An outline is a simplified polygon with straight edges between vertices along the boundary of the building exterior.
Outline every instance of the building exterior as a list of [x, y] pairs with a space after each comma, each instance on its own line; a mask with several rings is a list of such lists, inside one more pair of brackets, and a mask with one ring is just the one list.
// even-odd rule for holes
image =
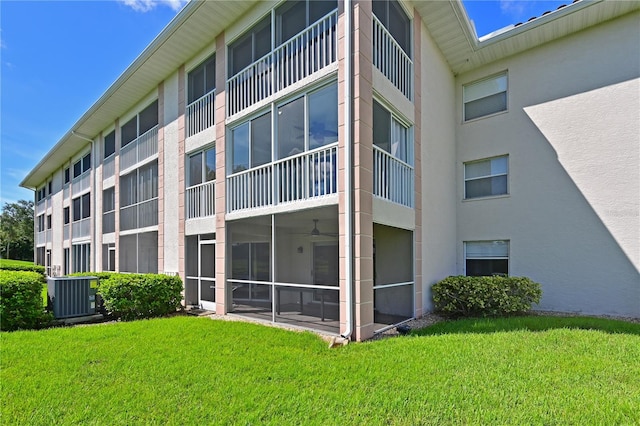
[[180, 275], [185, 283], [184, 304], [333, 332], [358, 340], [431, 310], [430, 285], [449, 275], [503, 274], [527, 276], [542, 284], [543, 296], [539, 309], [640, 317], [640, 24], [640, 2], [582, 0], [521, 24], [478, 39], [460, 1], [290, 1], [191, 1], [25, 178], [21, 185], [36, 190], [36, 259], [53, 275], [87, 271], [154, 272]]

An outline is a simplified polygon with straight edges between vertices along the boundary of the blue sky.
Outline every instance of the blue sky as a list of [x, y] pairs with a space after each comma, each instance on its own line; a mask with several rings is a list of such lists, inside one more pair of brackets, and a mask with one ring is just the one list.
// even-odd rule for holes
[[[1, 0], [0, 8], [0, 208], [7, 202], [14, 202], [19, 199], [33, 199], [33, 192], [19, 187], [23, 178], [108, 88], [176, 14], [186, 1], [180, 0], [30, 1], [14, 0]], [[480, 36], [512, 24], [525, 21], [571, 1], [529, 0], [465, 0], [464, 4]]]

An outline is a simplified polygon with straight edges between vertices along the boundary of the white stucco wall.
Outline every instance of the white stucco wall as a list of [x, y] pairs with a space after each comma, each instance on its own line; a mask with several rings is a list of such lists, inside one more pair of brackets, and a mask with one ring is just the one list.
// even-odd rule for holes
[[422, 69], [422, 150], [421, 154], [422, 166], [422, 259], [423, 307], [425, 312], [432, 310], [432, 304], [430, 287], [441, 279], [456, 273], [456, 174], [455, 161], [456, 155], [455, 132], [455, 89], [454, 78], [444, 59], [423, 24], [421, 41], [422, 51], [421, 59]]
[[[539, 309], [601, 314], [640, 316], [640, 133], [640, 29], [638, 25], [639, 13], [576, 34], [460, 76], [456, 79], [458, 236], [459, 273], [464, 273], [463, 241], [505, 239], [510, 240], [509, 274], [527, 276], [542, 284], [543, 296]], [[462, 124], [461, 85], [503, 70], [509, 70], [508, 112]], [[463, 201], [463, 162], [504, 154], [509, 154], [509, 197]]]
[[163, 220], [164, 226], [164, 239], [161, 243], [164, 247], [164, 271], [173, 272], [179, 272], [179, 208], [179, 198], [182, 194], [179, 187], [179, 147], [178, 140], [179, 136], [178, 119], [178, 74], [177, 72], [165, 80], [164, 85], [164, 190], [164, 216]]

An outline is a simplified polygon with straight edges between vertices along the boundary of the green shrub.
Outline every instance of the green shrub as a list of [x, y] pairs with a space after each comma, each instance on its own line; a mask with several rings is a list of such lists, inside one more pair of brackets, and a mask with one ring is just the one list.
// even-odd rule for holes
[[532, 303], [539, 303], [542, 292], [539, 284], [525, 277], [486, 276], [480, 277], [450, 276], [432, 286], [433, 299], [436, 311], [446, 316], [461, 317], [503, 316], [513, 314], [523, 313], [530, 310]]
[[28, 262], [22, 261], [18, 261], [6, 259], [0, 259], [0, 270], [15, 271], [24, 271], [35, 272], [40, 274], [45, 278], [45, 267]]
[[183, 284], [180, 278], [176, 276], [170, 276], [155, 274], [112, 274], [109, 278], [101, 282], [99, 286], [99, 292], [104, 300], [104, 304], [108, 312], [119, 319], [130, 320], [162, 316], [176, 311], [181, 304]]
[[50, 320], [50, 316], [44, 312], [42, 293], [43, 285], [43, 276], [37, 272], [23, 271], [14, 271], [0, 270], [0, 329], [4, 331], [39, 328], [47, 324]]

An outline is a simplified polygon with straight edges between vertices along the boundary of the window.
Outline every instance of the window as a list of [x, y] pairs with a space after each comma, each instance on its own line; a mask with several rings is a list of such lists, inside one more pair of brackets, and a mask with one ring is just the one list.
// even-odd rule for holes
[[376, 101], [374, 99], [373, 112], [373, 141], [374, 145], [383, 150], [388, 152], [393, 156], [407, 163], [412, 164], [413, 160], [413, 156], [412, 152], [413, 148], [410, 133], [410, 129], [403, 124], [389, 111]]
[[38, 202], [46, 198], [46, 189], [44, 186], [36, 191], [36, 202]]
[[508, 172], [508, 155], [494, 158], [467, 163], [465, 163], [465, 199], [484, 197], [507, 194], [508, 192], [507, 182]]
[[73, 273], [86, 272], [90, 272], [90, 244], [78, 244], [72, 246], [73, 264]]
[[193, 70], [188, 74], [188, 102], [189, 104], [199, 99], [216, 88], [215, 59], [215, 54], [214, 54]]
[[144, 109], [138, 114], [122, 126], [121, 127], [121, 146], [124, 147], [154, 127], [158, 125], [158, 101], [156, 100]]
[[48, 184], [48, 194], [51, 195], [53, 191], [52, 188], [52, 181], [49, 181]]
[[305, 0], [299, 0], [295, 1], [287, 1], [275, 10], [276, 20], [276, 46], [284, 43], [326, 15], [333, 10], [337, 8], [337, 1], [333, 0], [329, 1]]
[[406, 14], [401, 5], [395, 0], [373, 0], [373, 13], [389, 32], [408, 56], [411, 57], [410, 48], [410, 31], [411, 27], [409, 18]]
[[64, 224], [66, 225], [70, 223], [70, 207], [64, 207], [63, 212]]
[[228, 68], [229, 77], [231, 77], [237, 74], [249, 65], [264, 56], [271, 51], [271, 15], [267, 15], [262, 20], [232, 43], [228, 46]]
[[509, 241], [501, 240], [495, 241], [464, 242], [465, 250], [466, 276], [472, 276], [508, 275], [509, 245]]
[[90, 193], [88, 193], [83, 195], [72, 200], [73, 214], [73, 222], [78, 221], [90, 217]]
[[126, 175], [120, 177], [120, 231], [157, 225], [158, 223], [158, 205], [157, 201], [158, 193], [158, 166], [156, 160]]
[[106, 159], [115, 153], [115, 130], [105, 136], [104, 141], [104, 157], [102, 157]]
[[37, 231], [39, 232], [43, 232], [45, 229], [45, 215], [43, 214], [38, 216], [37, 217]]
[[216, 174], [216, 154], [215, 147], [208, 149], [189, 156], [188, 165], [189, 175], [188, 186], [192, 186], [200, 184], [204, 182], [215, 180]]
[[115, 187], [111, 187], [103, 191], [103, 222], [102, 220], [103, 233], [110, 233], [115, 232]]
[[70, 181], [70, 168], [68, 167], [64, 169], [64, 184], [68, 184]]
[[491, 77], [463, 86], [464, 120], [467, 121], [507, 110], [507, 90], [508, 82], [506, 73]]
[[78, 177], [87, 171], [91, 168], [91, 153], [88, 153], [81, 159], [74, 163], [73, 168], [73, 177], [74, 179]]
[[271, 161], [271, 113], [269, 112], [241, 125], [232, 130], [232, 173], [235, 173], [265, 164]]
[[46, 218], [46, 229], [48, 230], [52, 228], [52, 215], [47, 215]]
[[114, 242], [109, 244], [102, 244], [102, 258], [103, 262], [102, 269], [104, 271], [116, 271], [115, 267], [116, 251]]

